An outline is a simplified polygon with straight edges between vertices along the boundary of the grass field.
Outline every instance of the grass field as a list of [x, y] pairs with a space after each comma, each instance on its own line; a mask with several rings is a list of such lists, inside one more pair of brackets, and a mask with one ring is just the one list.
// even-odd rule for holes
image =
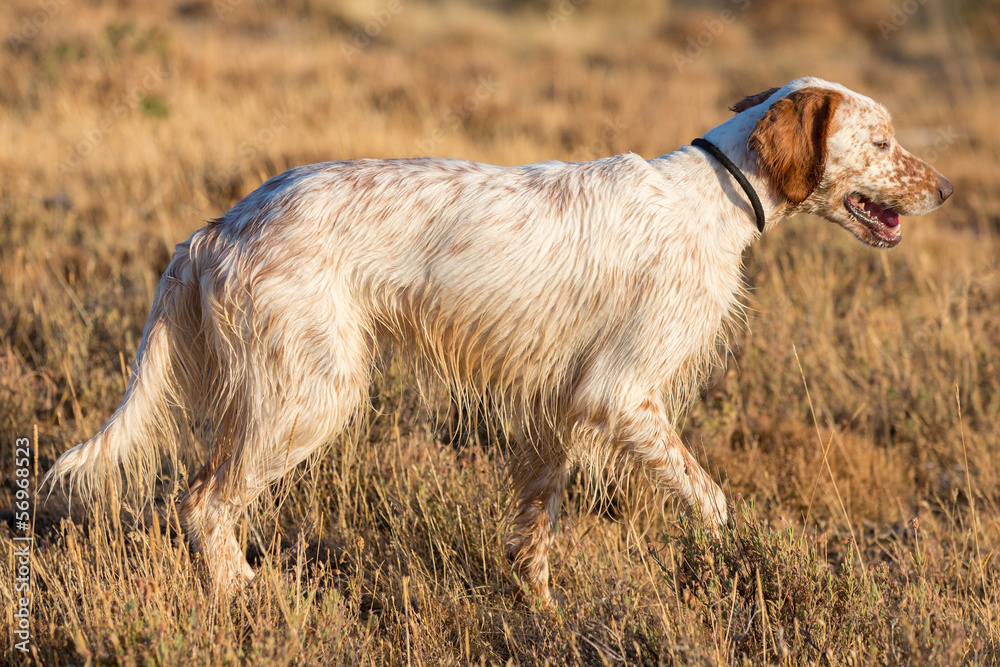
[[[425, 0], [117, 0], [8, 0], [0, 6], [0, 425], [1, 662], [52, 664], [617, 664], [944, 665], [1000, 663], [1000, 156], [1000, 10], [988, 0], [843, 2], [501, 0], [472, 4]], [[251, 512], [242, 525], [257, 580], [229, 605], [209, 595], [205, 571], [177, 530], [177, 487], [164, 483], [157, 506], [137, 525], [128, 511], [95, 518], [58, 496], [32, 503], [30, 653], [16, 650], [18, 550], [16, 442], [30, 439], [32, 484], [64, 450], [94, 433], [119, 404], [156, 283], [176, 244], [273, 175], [297, 164], [357, 157], [450, 156], [510, 165], [550, 159], [581, 160], [628, 151], [650, 158], [671, 151], [727, 118], [730, 103], [803, 74], [833, 79], [882, 101], [893, 111], [899, 141], [952, 179], [956, 195], [925, 219], [904, 220], [904, 242], [890, 253], [866, 248], [836, 226], [808, 216], [789, 219], [746, 252], [751, 321], [681, 427], [684, 441], [721, 477], [736, 505], [734, 526], [716, 543], [679, 521], [672, 503], [636, 490], [611, 491], [597, 509], [573, 486], [552, 563], [559, 608], [535, 611], [516, 602], [501, 555], [505, 488], [498, 448], [450, 441], [446, 418], [421, 402], [413, 377], [391, 372], [372, 393], [378, 409]], [[192, 451], [175, 477], [184, 480], [201, 453]]]

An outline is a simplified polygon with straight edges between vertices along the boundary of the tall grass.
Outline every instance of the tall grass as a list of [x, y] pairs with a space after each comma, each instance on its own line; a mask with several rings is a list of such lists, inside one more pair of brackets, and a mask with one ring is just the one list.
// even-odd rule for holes
[[[5, 624], [12, 624], [14, 575], [13, 442], [38, 428], [38, 467], [44, 471], [61, 451], [94, 433], [119, 403], [156, 282], [175, 244], [272, 175], [296, 164], [353, 157], [439, 155], [510, 164], [549, 159], [586, 159], [631, 150], [649, 158], [668, 152], [726, 118], [729, 103], [806, 73], [836, 80], [881, 100], [893, 111], [900, 141], [953, 179], [957, 193], [941, 211], [904, 224], [904, 243], [889, 254], [866, 249], [834, 226], [808, 216], [788, 220], [745, 256], [753, 317], [733, 343], [731, 358], [681, 425], [684, 439], [720, 476], [737, 504], [734, 525], [717, 543], [682, 523], [663, 498], [616, 492], [595, 512], [571, 489], [553, 562], [553, 585], [563, 601], [558, 610], [533, 610], [517, 603], [500, 556], [506, 495], [500, 448], [453, 441], [419, 398], [412, 378], [392, 372], [372, 389], [377, 410], [250, 512], [241, 527], [258, 579], [230, 605], [208, 595], [205, 569], [179, 533], [176, 492], [166, 483], [154, 512], [93, 517], [58, 496], [36, 506], [30, 662], [64, 664], [380, 664], [995, 664], [1000, 661], [1000, 591], [995, 551], [1000, 539], [1000, 334], [995, 315], [1000, 298], [1000, 201], [996, 18], [986, 4], [922, 2], [908, 15], [891, 2], [681, 3], [614, 3], [244, 2], [239, 1], [42, 3], [14, 0], [0, 7], [6, 40], [0, 52], [0, 486], [1, 600]], [[21, 661], [5, 632], [0, 660]], [[205, 452], [191, 452], [179, 480]]]

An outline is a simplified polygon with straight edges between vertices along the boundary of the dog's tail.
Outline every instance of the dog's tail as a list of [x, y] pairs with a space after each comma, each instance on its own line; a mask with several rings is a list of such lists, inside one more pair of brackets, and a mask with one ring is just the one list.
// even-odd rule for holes
[[187, 242], [178, 246], [173, 258], [155, 292], [150, 316], [145, 326], [123, 402], [103, 427], [89, 440], [72, 448], [61, 455], [46, 475], [41, 486], [51, 492], [56, 483], [68, 484], [70, 496], [74, 493], [87, 503], [115, 502], [127, 487], [130, 499], [149, 500], [164, 450], [176, 457], [181, 423], [198, 400], [191, 395], [198, 383], [194, 379], [204, 368], [204, 340], [201, 334], [201, 312], [198, 282]]

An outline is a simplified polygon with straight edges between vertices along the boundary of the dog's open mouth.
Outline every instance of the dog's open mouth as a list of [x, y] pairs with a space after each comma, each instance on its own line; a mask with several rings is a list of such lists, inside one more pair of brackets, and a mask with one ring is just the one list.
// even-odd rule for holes
[[865, 226], [874, 238], [871, 242], [875, 245], [895, 246], [901, 241], [901, 231], [899, 215], [896, 211], [884, 205], [878, 203], [859, 193], [851, 193], [845, 200], [845, 207], [851, 215]]

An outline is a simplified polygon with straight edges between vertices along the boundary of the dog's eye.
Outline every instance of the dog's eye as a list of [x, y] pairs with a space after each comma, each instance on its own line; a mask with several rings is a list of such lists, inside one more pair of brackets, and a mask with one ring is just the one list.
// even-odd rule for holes
[[888, 140], [881, 140], [873, 142], [876, 147], [880, 150], [884, 151], [889, 148], [890, 144]]

